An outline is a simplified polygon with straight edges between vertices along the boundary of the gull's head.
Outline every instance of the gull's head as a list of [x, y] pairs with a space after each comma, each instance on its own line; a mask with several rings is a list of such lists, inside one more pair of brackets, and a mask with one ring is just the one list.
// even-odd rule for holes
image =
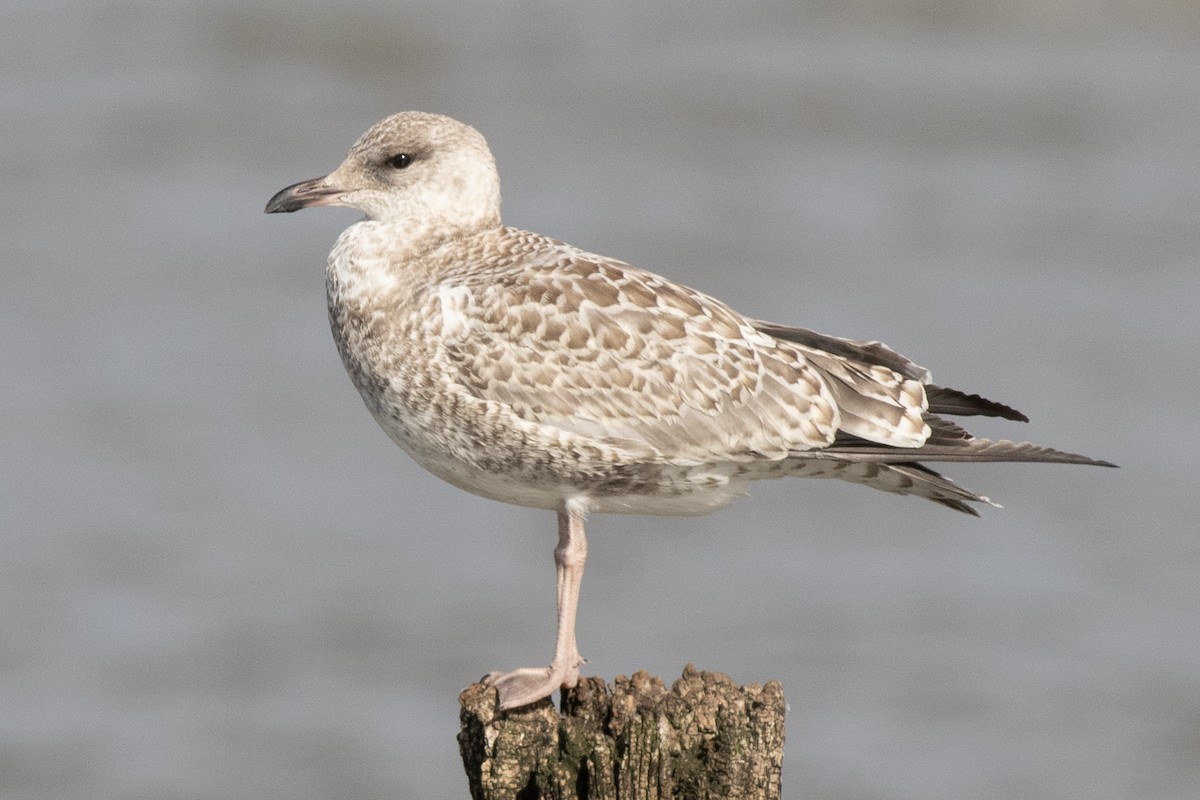
[[444, 116], [419, 112], [403, 112], [382, 120], [360, 137], [340, 166], [326, 176], [294, 184], [277, 193], [268, 203], [266, 213], [289, 212], [312, 206], [348, 206], [362, 211], [368, 219], [448, 232], [463, 232], [499, 226], [499, 181], [494, 161], [484, 137], [470, 126]]

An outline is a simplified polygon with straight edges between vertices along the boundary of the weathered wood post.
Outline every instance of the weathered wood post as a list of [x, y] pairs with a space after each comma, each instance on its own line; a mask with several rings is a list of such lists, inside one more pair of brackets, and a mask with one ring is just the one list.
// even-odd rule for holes
[[786, 706], [779, 681], [741, 687], [723, 674], [699, 671], [689, 664], [670, 690], [643, 670], [630, 678], [618, 677], [610, 688], [599, 678], [582, 678], [576, 688], [565, 693], [562, 711], [556, 711], [550, 699], [508, 712], [497, 712], [495, 690], [478, 683], [461, 692], [459, 744], [473, 800], [702, 800], [775, 800], [779, 799]]

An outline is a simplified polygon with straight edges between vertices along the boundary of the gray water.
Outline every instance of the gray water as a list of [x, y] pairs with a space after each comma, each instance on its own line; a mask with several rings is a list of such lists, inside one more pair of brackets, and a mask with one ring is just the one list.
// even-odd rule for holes
[[789, 701], [786, 798], [1193, 798], [1200, 795], [1200, 406], [1195, 368], [1200, 357], [1200, 14], [1188, 3], [1142, 13], [1119, 4], [712, 4], [364, 3], [347, 10], [300, 2], [0, 4], [0, 271], [0, 798], [465, 798], [456, 745], [458, 690], [489, 670], [545, 662], [552, 644], [554, 517], [471, 497], [420, 471], [376, 429], [343, 373], [325, 328], [322, 267], [332, 239], [356, 217], [343, 209], [266, 218], [262, 205], [281, 186], [331, 170], [360, 132], [384, 115], [410, 107], [452, 114], [488, 135], [504, 178], [506, 220], [657, 271], [721, 297], [748, 314], [858, 338], [880, 338], [932, 369], [938, 381], [1016, 405], [1034, 418], [1030, 426], [983, 420], [979, 433], [1039, 441], [1118, 462], [1124, 469], [995, 465], [948, 470], [1006, 506], [975, 521], [928, 503], [825, 482], [765, 483], [734, 507], [703, 519], [595, 517], [578, 634], [590, 673], [609, 677], [643, 668], [672, 680], [688, 661], [747, 683], [780, 678]]

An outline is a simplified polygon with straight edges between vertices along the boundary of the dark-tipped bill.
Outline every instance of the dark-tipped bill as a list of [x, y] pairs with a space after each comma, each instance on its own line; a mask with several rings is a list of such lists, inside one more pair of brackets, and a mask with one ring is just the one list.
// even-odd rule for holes
[[271, 198], [265, 209], [266, 213], [292, 212], [311, 206], [336, 204], [343, 190], [329, 185], [325, 176], [300, 182], [281, 190]]

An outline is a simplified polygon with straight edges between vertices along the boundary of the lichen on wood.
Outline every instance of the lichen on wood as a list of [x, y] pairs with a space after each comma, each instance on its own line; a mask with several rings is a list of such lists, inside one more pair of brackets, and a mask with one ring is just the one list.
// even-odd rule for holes
[[471, 685], [460, 694], [460, 748], [473, 800], [662, 800], [673, 799], [772, 800], [779, 798], [786, 704], [778, 681], [740, 687], [725, 675], [697, 670], [689, 664], [668, 691], [661, 680], [642, 671], [629, 678], [620, 675], [609, 687], [599, 678], [582, 678], [576, 688], [563, 692], [561, 711], [549, 699], [507, 712], [498, 711], [495, 690], [482, 684]]

